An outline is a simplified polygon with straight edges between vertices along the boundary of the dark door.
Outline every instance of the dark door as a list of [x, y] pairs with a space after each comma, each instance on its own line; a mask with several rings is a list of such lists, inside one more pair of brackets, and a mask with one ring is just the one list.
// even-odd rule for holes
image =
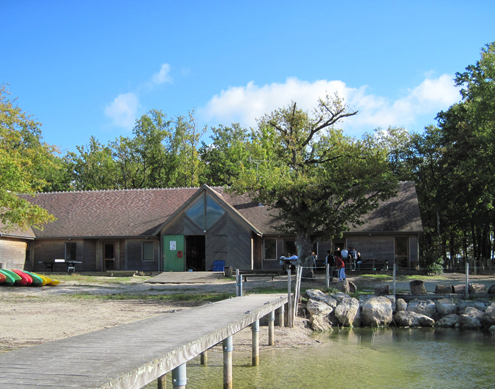
[[186, 266], [187, 270], [200, 271], [205, 271], [205, 236], [201, 235], [194, 235], [190, 236], [186, 236]]
[[110, 270], [115, 270], [115, 263], [114, 244], [112, 243], [107, 243], [105, 244], [104, 245], [104, 261], [105, 271]]

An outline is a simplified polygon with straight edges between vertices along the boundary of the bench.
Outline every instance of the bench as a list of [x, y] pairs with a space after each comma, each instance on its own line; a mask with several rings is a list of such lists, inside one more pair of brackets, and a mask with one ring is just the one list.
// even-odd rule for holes
[[67, 268], [67, 274], [70, 274], [75, 272], [76, 268], [76, 264], [80, 264], [83, 262], [79, 261], [75, 261], [62, 259], [54, 259], [54, 261], [45, 262], [41, 261], [38, 263], [43, 263], [45, 266], [47, 271], [53, 272], [54, 265], [58, 263], [62, 263], [66, 264]]
[[281, 275], [278, 273], [260, 273], [262, 274], [257, 273], [253, 273], [251, 274], [241, 274], [245, 282], [247, 282], [247, 278], [249, 277], [250, 278], [267, 277], [271, 277], [272, 281], [274, 280], [274, 277]]

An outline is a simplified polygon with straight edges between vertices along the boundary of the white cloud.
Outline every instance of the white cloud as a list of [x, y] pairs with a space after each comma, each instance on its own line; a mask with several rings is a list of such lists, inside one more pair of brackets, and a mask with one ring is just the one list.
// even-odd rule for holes
[[136, 95], [132, 93], [124, 93], [126, 94], [121, 94], [114, 99], [113, 102], [105, 107], [105, 115], [111, 119], [112, 119], [114, 125], [127, 129], [131, 129], [135, 122], [137, 112], [140, 105], [138, 99]]
[[159, 72], [154, 74], [153, 75], [151, 80], [153, 84], [157, 85], [165, 83], [170, 83], [172, 80], [169, 74], [171, 68], [169, 64], [165, 63], [161, 65], [161, 67]]
[[315, 106], [318, 98], [324, 98], [326, 94], [333, 95], [336, 91], [340, 97], [344, 99], [351, 109], [359, 110], [359, 114], [342, 123], [342, 127], [353, 133], [359, 132], [370, 131], [377, 127], [400, 126], [406, 127], [414, 123], [420, 115], [431, 115], [432, 120], [439, 110], [446, 109], [460, 98], [458, 90], [454, 85], [453, 77], [449, 75], [443, 75], [436, 79], [427, 78], [418, 86], [408, 91], [406, 95], [394, 101], [387, 98], [367, 93], [367, 86], [356, 88], [349, 87], [344, 82], [336, 80], [332, 81], [319, 80], [312, 83], [294, 78], [288, 78], [285, 83], [274, 83], [269, 85], [259, 86], [250, 81], [246, 86], [231, 87], [214, 96], [199, 112], [207, 122], [217, 121], [223, 124], [238, 122], [247, 127], [256, 125], [256, 120], [266, 114], [295, 101], [301, 109], [312, 110]]

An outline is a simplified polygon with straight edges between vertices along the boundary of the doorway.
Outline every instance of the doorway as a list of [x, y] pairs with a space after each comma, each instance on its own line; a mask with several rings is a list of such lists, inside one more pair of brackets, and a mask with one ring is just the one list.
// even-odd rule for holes
[[409, 238], [405, 237], [395, 237], [395, 257], [398, 267], [405, 268], [409, 268]]
[[107, 243], [105, 244], [104, 245], [104, 270], [106, 271], [111, 270], [115, 270], [115, 263], [114, 244], [112, 243]]
[[206, 271], [205, 260], [205, 235], [191, 235], [186, 237], [186, 266], [187, 270], [198, 271]]

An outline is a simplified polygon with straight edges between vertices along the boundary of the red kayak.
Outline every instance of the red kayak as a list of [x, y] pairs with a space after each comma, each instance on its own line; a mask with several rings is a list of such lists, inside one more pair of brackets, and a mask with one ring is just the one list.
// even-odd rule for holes
[[14, 269], [11, 270], [18, 275], [20, 278], [21, 276], [21, 282], [20, 280], [19, 285], [26, 286], [31, 285], [33, 281], [31, 277], [27, 274], [20, 270]]
[[0, 284], [2, 284], [4, 282], [6, 278], [4, 274], [0, 273]]

